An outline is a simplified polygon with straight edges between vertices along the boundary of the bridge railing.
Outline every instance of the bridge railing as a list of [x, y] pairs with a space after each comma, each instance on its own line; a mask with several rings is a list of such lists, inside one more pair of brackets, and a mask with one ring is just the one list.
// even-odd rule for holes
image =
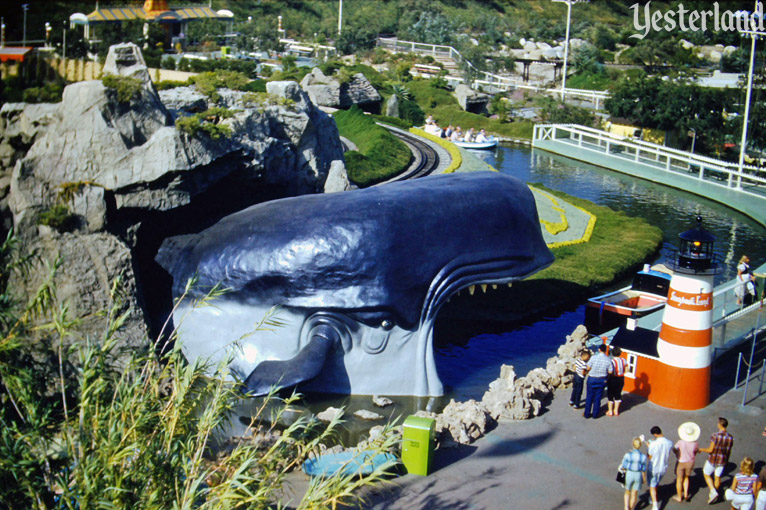
[[622, 137], [600, 130], [584, 126], [571, 124], [543, 124], [534, 126], [533, 145], [540, 141], [549, 140], [575, 145], [586, 150], [590, 150], [617, 159], [630, 161], [670, 173], [680, 173], [710, 183], [763, 199], [766, 195], [766, 170], [753, 165], [744, 165], [741, 172], [736, 163], [724, 161], [640, 140]]

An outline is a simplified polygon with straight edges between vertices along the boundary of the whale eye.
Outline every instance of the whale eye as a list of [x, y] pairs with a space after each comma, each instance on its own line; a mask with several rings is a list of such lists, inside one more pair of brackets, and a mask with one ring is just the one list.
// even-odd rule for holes
[[385, 319], [380, 323], [380, 327], [385, 330], [389, 331], [394, 327], [394, 323], [392, 321]]

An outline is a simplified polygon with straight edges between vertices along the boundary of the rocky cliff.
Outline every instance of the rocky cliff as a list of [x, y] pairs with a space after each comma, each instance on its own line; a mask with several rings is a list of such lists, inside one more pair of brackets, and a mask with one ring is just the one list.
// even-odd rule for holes
[[[59, 298], [69, 300], [72, 314], [86, 321], [110, 302], [110, 283], [120, 274], [127, 301], [135, 309], [123, 334], [129, 346], [145, 343], [147, 305], [157, 292], [151, 253], [164, 236], [196, 231], [223, 215], [261, 200], [280, 196], [322, 192], [331, 171], [341, 182], [344, 176], [342, 149], [333, 119], [318, 109], [295, 82], [269, 83], [269, 94], [251, 95], [230, 91], [221, 94], [227, 114], [203, 113], [213, 106], [205, 97], [191, 91], [168, 94], [172, 109], [167, 108], [151, 82], [140, 52], [133, 44], [111, 47], [104, 71], [121, 79], [83, 82], [66, 87], [61, 104], [52, 105], [5, 104], [0, 113], [0, 187], [10, 182], [9, 191], [0, 192], [0, 207], [7, 204], [16, 231], [30, 251], [35, 249], [47, 259], [62, 258], [58, 280]], [[198, 112], [200, 125], [215, 125], [218, 130], [181, 130], [174, 125], [176, 117]], [[18, 294], [30, 293], [45, 275], [41, 272], [25, 282], [12, 282]], [[336, 181], [327, 185], [334, 190], [344, 187]]]

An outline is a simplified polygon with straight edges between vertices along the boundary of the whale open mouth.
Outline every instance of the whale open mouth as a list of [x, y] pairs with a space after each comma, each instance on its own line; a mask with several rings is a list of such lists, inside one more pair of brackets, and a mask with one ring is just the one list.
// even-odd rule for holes
[[[173, 277], [174, 296], [181, 296], [188, 278], [197, 274], [199, 295], [218, 283], [231, 290], [217, 312], [189, 310], [179, 335], [187, 357], [201, 357], [246, 336], [243, 352], [255, 353], [233, 362], [252, 393], [259, 393], [272, 384], [288, 386], [303, 382], [318, 391], [361, 394], [440, 395], [442, 390], [433, 360], [432, 329], [437, 312], [450, 296], [465, 287], [503, 284], [519, 280], [549, 265], [554, 260], [542, 237], [534, 199], [527, 186], [512, 177], [490, 172], [442, 175], [349, 192], [296, 197], [259, 204], [229, 216], [199, 234], [166, 239], [156, 259]], [[254, 316], [277, 305], [289, 313], [288, 325], [268, 335], [246, 335]], [[312, 324], [320, 316], [321, 327]]]

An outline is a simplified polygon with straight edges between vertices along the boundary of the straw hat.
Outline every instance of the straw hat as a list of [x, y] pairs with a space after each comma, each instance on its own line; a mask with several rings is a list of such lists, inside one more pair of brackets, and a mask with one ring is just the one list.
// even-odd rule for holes
[[685, 422], [679, 426], [678, 431], [678, 435], [682, 440], [691, 442], [695, 441], [699, 438], [700, 434], [700, 427], [696, 423], [692, 422]]

